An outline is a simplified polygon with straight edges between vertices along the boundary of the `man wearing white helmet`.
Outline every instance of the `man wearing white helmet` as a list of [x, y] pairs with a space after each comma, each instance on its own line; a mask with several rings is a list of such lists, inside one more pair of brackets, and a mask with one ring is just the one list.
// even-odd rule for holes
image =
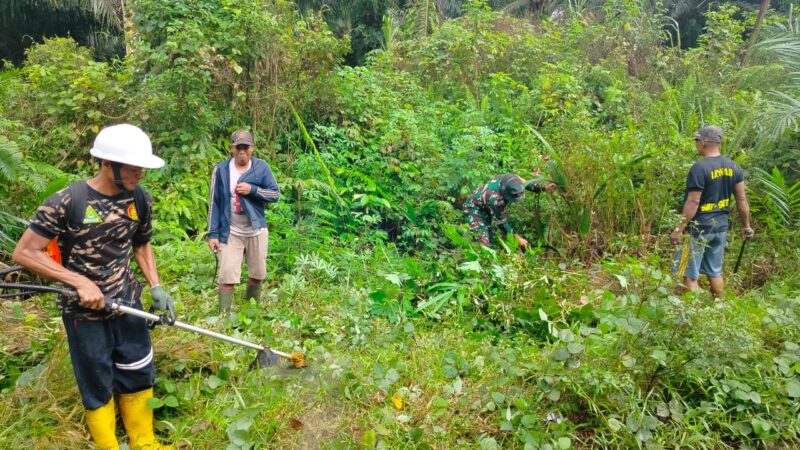
[[[98, 447], [105, 449], [117, 449], [114, 393], [118, 394], [120, 410], [131, 448], [152, 450], [170, 448], [157, 443], [153, 431], [153, 411], [145, 404], [153, 395], [155, 372], [152, 347], [146, 322], [134, 316], [110, 314], [104, 310], [106, 297], [120, 304], [141, 309], [142, 284], [137, 280], [130, 263], [131, 251], [151, 290], [153, 309], [168, 311], [174, 319], [173, 300], [160, 284], [150, 240], [152, 232], [152, 196], [139, 186], [144, 170], [163, 167], [164, 161], [153, 154], [150, 138], [134, 125], [122, 124], [104, 128], [97, 136], [90, 154], [99, 160], [99, 173], [92, 179], [75, 183], [49, 197], [39, 208], [14, 250], [13, 257], [17, 263], [42, 276], [72, 287], [77, 291], [78, 301], [62, 298], [60, 304], [74, 371], [84, 406], [89, 431]], [[57, 261], [47, 255], [48, 244], [57, 239], [59, 249]]]

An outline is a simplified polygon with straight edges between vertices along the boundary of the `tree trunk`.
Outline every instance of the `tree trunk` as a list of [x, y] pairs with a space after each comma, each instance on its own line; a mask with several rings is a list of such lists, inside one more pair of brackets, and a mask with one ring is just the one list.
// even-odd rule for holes
[[131, 53], [130, 43], [133, 38], [134, 30], [133, 11], [128, 11], [126, 8], [125, 0], [119, 0], [119, 12], [120, 12], [124, 46], [125, 50], [125, 57], [129, 56]]
[[750, 37], [748, 41], [747, 45], [743, 54], [742, 64], [746, 64], [749, 60], [753, 45], [755, 44], [761, 25], [769, 8], [770, 4], [770, 0], [762, 0], [760, 6], [759, 12]]

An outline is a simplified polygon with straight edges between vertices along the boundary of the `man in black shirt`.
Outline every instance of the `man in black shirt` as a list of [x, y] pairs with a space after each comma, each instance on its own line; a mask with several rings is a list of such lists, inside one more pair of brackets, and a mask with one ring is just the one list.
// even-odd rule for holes
[[742, 235], [744, 239], [751, 239], [755, 233], [750, 226], [749, 206], [746, 199], [742, 170], [731, 160], [721, 155], [720, 149], [723, 136], [721, 127], [711, 125], [700, 128], [694, 137], [695, 144], [698, 154], [704, 158], [693, 164], [687, 177], [686, 190], [682, 211], [683, 219], [671, 234], [671, 242], [676, 245], [684, 241], [676, 254], [673, 270], [683, 277], [683, 284], [689, 290], [698, 288], [699, 273], [705, 274], [709, 278], [711, 294], [715, 297], [721, 297], [724, 285], [722, 274], [722, 261], [728, 226], [731, 197], [735, 198], [736, 205], [742, 222]]
[[[152, 234], [152, 196], [138, 186], [145, 169], [161, 168], [165, 162], [153, 154], [150, 138], [134, 125], [121, 124], [102, 129], [97, 136], [90, 154], [100, 161], [99, 171], [93, 179], [76, 183], [50, 196], [38, 210], [16, 247], [13, 257], [17, 263], [42, 276], [72, 287], [77, 291], [77, 305], [62, 298], [62, 314], [74, 372], [85, 409], [85, 416], [90, 433], [99, 448], [110, 450], [120, 449], [115, 432], [116, 422], [114, 393], [118, 394], [119, 409], [129, 438], [128, 445], [135, 450], [161, 450], [174, 448], [156, 443], [153, 427], [153, 410], [147, 407], [147, 400], [152, 398], [155, 372], [151, 342], [145, 320], [134, 316], [110, 314], [104, 310], [105, 297], [130, 307], [142, 309], [140, 297], [144, 286], [135, 278], [130, 259], [132, 255], [149, 286], [154, 309], [173, 311], [173, 299], [160, 284], [150, 239]], [[46, 249], [52, 239], [58, 239], [63, 266], [47, 256]], [[80, 221], [74, 225], [71, 220], [77, 210]]]

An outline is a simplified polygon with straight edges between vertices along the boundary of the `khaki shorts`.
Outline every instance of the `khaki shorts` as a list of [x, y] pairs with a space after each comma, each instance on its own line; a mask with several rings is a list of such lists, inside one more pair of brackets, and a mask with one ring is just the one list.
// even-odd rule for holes
[[261, 233], [252, 237], [242, 237], [230, 234], [227, 244], [222, 244], [219, 256], [219, 284], [239, 284], [242, 276], [242, 261], [245, 260], [248, 277], [258, 280], [266, 279], [266, 261], [268, 250], [268, 229], [263, 229]]

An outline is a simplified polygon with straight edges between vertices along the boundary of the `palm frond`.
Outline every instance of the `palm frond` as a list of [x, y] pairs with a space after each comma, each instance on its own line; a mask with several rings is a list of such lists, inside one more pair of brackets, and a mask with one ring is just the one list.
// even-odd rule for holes
[[771, 173], [759, 168], [754, 168], [754, 176], [763, 194], [761, 201], [768, 210], [773, 211], [775, 215], [779, 218], [783, 225], [789, 227], [797, 226], [800, 222], [800, 180], [793, 185], [789, 186], [782, 174], [777, 168], [773, 168]]
[[122, 0], [4, 0], [0, 5], [0, 23], [7, 23], [26, 18], [26, 11], [46, 10], [51, 11], [55, 14], [70, 10], [81, 11], [94, 18], [100, 25], [109, 29], [122, 30], [121, 12]]
[[767, 142], [775, 142], [789, 130], [796, 132], [800, 131], [800, 98], [788, 94], [780, 91], [773, 90], [768, 93], [773, 97], [764, 102], [764, 106], [756, 116], [756, 120], [763, 132], [758, 134]]
[[776, 34], [757, 43], [754, 47], [759, 53], [764, 53], [773, 55], [790, 67], [800, 68], [800, 34], [794, 34], [786, 33], [784, 34]]
[[121, 14], [122, 8], [122, 0], [91, 0], [91, 9], [100, 23], [109, 28], [114, 29], [121, 30], [123, 26]]
[[12, 181], [16, 180], [19, 170], [22, 166], [22, 156], [16, 143], [0, 136], [0, 179], [8, 181]]
[[459, 17], [463, 14], [463, 8], [462, 8], [464, 1], [462, 0], [436, 0], [436, 7], [441, 19], [451, 19]]
[[764, 38], [754, 45], [754, 50], [767, 55], [774, 55], [786, 65], [796, 71], [800, 71], [800, 17], [795, 17], [793, 11], [793, 5], [791, 5], [786, 23], [780, 22], [772, 25], [764, 29]]
[[415, 29], [417, 36], [426, 36], [434, 30], [438, 24], [438, 19], [437, 4], [436, 0], [418, 0], [415, 6], [416, 14]]
[[26, 220], [9, 213], [0, 210], [0, 250], [10, 253], [12, 252], [16, 244], [17, 238], [29, 223]]

